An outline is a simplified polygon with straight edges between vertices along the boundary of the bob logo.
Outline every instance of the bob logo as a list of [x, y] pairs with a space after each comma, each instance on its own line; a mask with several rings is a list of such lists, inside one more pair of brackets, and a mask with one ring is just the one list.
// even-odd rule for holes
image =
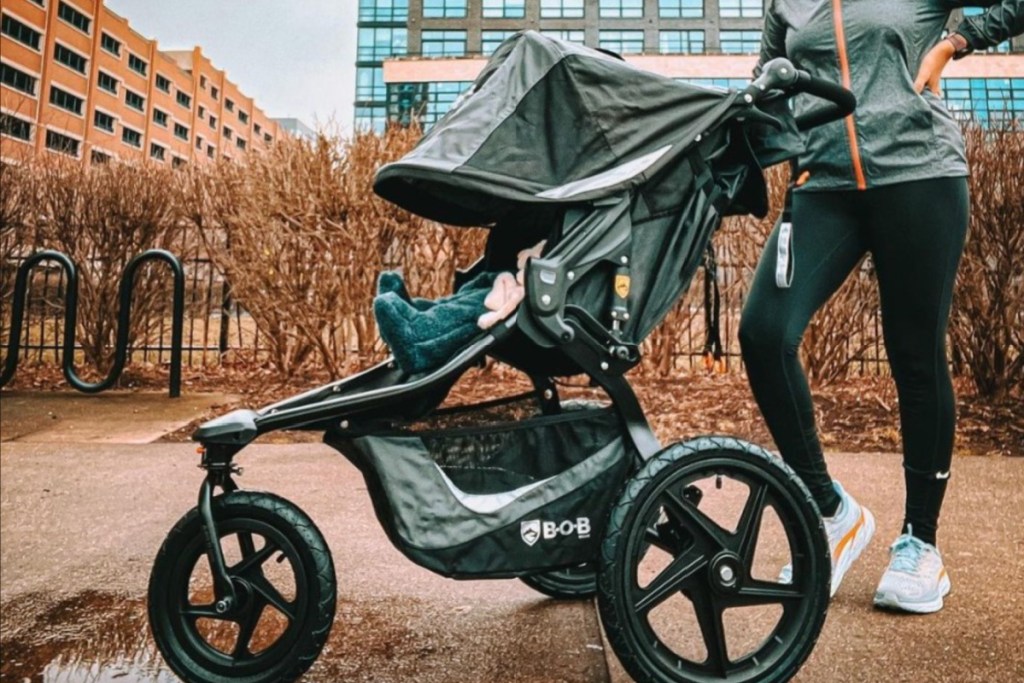
[[539, 519], [521, 522], [521, 536], [523, 540], [528, 546], [532, 546], [540, 539], [541, 533], [541, 524]]
[[529, 546], [535, 545], [540, 539], [551, 540], [561, 536], [577, 536], [580, 540], [589, 538], [591, 534], [591, 523], [588, 517], [581, 517], [574, 520], [566, 520], [559, 522], [552, 521], [532, 520], [521, 522], [521, 535], [524, 542]]

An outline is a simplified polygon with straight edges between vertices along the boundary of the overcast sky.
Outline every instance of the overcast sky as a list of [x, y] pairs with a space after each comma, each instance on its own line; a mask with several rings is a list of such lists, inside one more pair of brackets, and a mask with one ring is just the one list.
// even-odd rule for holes
[[156, 2], [152, 0], [107, 0], [106, 4], [115, 12], [125, 17], [136, 31], [158, 41], [160, 50], [188, 48], [199, 44], [211, 61], [272, 117], [297, 117], [309, 126], [335, 119], [347, 131], [351, 129], [353, 114], [357, 0], [179, 0]]

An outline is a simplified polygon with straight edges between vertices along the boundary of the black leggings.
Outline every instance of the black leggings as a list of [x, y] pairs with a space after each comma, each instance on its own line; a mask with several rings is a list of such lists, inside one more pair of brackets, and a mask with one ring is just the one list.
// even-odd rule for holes
[[911, 524], [914, 536], [933, 544], [951, 460], [955, 421], [955, 404], [946, 356], [945, 339], [953, 286], [968, 224], [968, 195], [966, 178], [941, 178], [890, 185], [865, 191], [799, 192], [794, 194], [792, 249], [794, 267], [790, 289], [777, 287], [775, 274], [779, 227], [772, 233], [762, 255], [742, 317], [739, 336], [752, 390], [782, 457], [804, 479], [824, 515], [833, 515], [840, 504], [828, 474], [816, 430], [811, 395], [798, 355], [799, 343], [812, 315], [831, 297], [866, 253], [871, 252], [879, 285], [885, 346], [898, 392], [903, 443], [906, 498], [904, 528]]

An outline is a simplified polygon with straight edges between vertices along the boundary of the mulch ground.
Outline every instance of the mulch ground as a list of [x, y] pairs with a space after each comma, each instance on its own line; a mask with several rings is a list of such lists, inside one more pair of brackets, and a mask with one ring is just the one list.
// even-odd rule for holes
[[[770, 446], [772, 442], [742, 373], [714, 374], [680, 372], [679, 376], [669, 379], [638, 377], [631, 380], [648, 417], [663, 443], [705, 434], [729, 434]], [[813, 389], [820, 437], [826, 450], [848, 452], [900, 452], [899, 404], [891, 377], [862, 377]], [[284, 382], [270, 369], [248, 366], [220, 366], [184, 370], [182, 392], [217, 391], [238, 395], [238, 401], [215, 408], [188, 426], [164, 438], [171, 441], [186, 441], [198, 423], [237, 407], [259, 407], [330, 381], [324, 376], [294, 377]], [[968, 455], [1000, 455], [1024, 457], [1024, 400], [1014, 396], [1001, 401], [983, 401], [974, 396], [968, 386], [957, 386], [957, 453]], [[449, 394], [447, 404], [478, 402], [531, 389], [523, 376], [498, 366], [470, 370]], [[10, 388], [42, 390], [69, 390], [58, 368], [51, 365], [20, 367]], [[121, 388], [131, 390], [159, 390], [167, 388], [167, 375], [163, 368], [136, 366], [123, 374]], [[601, 396], [601, 392], [573, 379], [559, 391], [563, 397]], [[277, 433], [264, 436], [261, 441], [319, 440], [317, 433]]]

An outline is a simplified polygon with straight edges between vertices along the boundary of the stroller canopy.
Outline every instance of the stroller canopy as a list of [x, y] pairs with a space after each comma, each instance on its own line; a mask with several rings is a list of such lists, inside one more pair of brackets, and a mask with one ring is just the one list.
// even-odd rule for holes
[[382, 197], [426, 218], [461, 226], [490, 225], [522, 203], [571, 204], [621, 193], [625, 188], [642, 184], [696, 143], [703, 133], [727, 120], [731, 111], [740, 111], [737, 93], [685, 84], [637, 68], [599, 51], [525, 31], [510, 38], [499, 47], [473, 85], [405, 158], [379, 169], [374, 189]]

